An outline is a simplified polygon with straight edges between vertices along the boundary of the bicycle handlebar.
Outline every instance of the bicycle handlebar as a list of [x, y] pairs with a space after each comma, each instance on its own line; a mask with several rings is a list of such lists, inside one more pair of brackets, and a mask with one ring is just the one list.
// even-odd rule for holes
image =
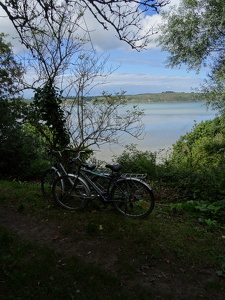
[[80, 154], [85, 153], [87, 154], [90, 153], [94, 152], [91, 150], [84, 150], [78, 151], [80, 150], [75, 150], [68, 148], [66, 148], [60, 151], [59, 149], [58, 151], [53, 149], [47, 149], [47, 152], [49, 155], [53, 153], [58, 154], [60, 156], [62, 156], [62, 153], [65, 151], [71, 152], [78, 153], [78, 157], [80, 157]]

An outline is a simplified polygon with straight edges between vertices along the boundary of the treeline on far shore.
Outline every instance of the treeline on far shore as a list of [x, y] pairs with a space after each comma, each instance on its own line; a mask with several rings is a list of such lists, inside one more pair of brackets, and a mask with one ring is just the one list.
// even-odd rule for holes
[[[204, 99], [202, 98], [200, 93], [190, 93], [178, 92], [166, 91], [168, 92], [158, 93], [150, 93], [131, 95], [124, 95], [124, 96], [127, 101], [127, 103], [164, 103], [183, 102], [195, 102], [204, 101]], [[91, 96], [89, 97], [85, 97], [85, 101], [87, 102], [91, 102], [97, 99], [99, 100], [103, 99], [103, 96]], [[69, 97], [65, 100], [68, 105], [72, 103], [73, 101], [76, 102], [75, 97]]]
[[[168, 92], [156, 93], [148, 93], [132, 95], [124, 95], [124, 96], [127, 101], [127, 103], [164, 103], [185, 102], [194, 102], [205, 101], [200, 93], [190, 93], [180, 92], [166, 91]], [[64, 103], [68, 105], [71, 105], [72, 103], [76, 104], [76, 97], [70, 96], [65, 98], [64, 99]], [[97, 99], [100, 100], [104, 97], [102, 96], [89, 96], [84, 99], [85, 103], [91, 102]], [[33, 99], [25, 99], [27, 103], [28, 102], [32, 102]]]
[[130, 103], [151, 103], [170, 102], [192, 102], [203, 101], [202, 97], [201, 99], [201, 94], [193, 93], [172, 92], [168, 91], [169, 92], [157, 93], [140, 94], [134, 95], [129, 95], [125, 96]]

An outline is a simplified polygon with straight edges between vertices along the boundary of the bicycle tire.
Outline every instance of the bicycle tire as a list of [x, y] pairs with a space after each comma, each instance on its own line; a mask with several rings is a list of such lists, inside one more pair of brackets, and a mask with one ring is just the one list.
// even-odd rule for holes
[[133, 218], [141, 218], [145, 217], [151, 213], [154, 208], [155, 203], [153, 191], [151, 189], [146, 183], [140, 180], [133, 178], [128, 179], [119, 179], [115, 184], [112, 189], [111, 193], [111, 197], [113, 204], [117, 211], [126, 216]]
[[44, 199], [54, 206], [57, 205], [57, 202], [56, 202], [52, 193], [53, 182], [59, 177], [61, 176], [61, 175], [56, 168], [53, 167], [48, 169], [43, 173], [41, 180], [41, 188]]
[[78, 177], [74, 175], [65, 175], [57, 178], [54, 182], [52, 191], [54, 196], [55, 201], [61, 206], [66, 209], [71, 210], [75, 210], [79, 211], [84, 209], [88, 204], [90, 200], [90, 190], [88, 186], [85, 181]]

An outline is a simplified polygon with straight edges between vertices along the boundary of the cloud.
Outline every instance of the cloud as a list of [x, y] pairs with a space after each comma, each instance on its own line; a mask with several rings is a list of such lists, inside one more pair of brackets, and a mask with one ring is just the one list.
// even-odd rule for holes
[[182, 92], [192, 92], [192, 88], [197, 88], [201, 82], [202, 84], [202, 78], [197, 76], [187, 76], [165, 75], [160, 75], [138, 74], [114, 73], [108, 77], [108, 80], [106, 85], [95, 88], [91, 91], [96, 95], [100, 95], [102, 91], [106, 91], [112, 93], [123, 91], [126, 91], [127, 94], [150, 93], [159, 93], [167, 91]]
[[[103, 51], [107, 51], [111, 50], [118, 49], [128, 52], [132, 51], [131, 47], [124, 42], [119, 40], [114, 29], [110, 26], [108, 26], [108, 30], [104, 30], [100, 24], [96, 20], [90, 12], [86, 12], [84, 17], [88, 30], [90, 30], [90, 36], [93, 44], [96, 50], [101, 52]], [[158, 26], [162, 23], [162, 19], [161, 15], [156, 13], [152, 15], [152, 10], [150, 16], [149, 14], [143, 15], [142, 24], [142, 30], [140, 33], [144, 34], [150, 30], [154, 33], [150, 38], [149, 45], [148, 43], [147, 49], [159, 49], [155, 40], [159, 36], [159, 31]], [[170, 7], [179, 5], [182, 0], [171, 0], [169, 5], [165, 6], [161, 11], [167, 11]]]
[[16, 54], [20, 54], [27, 50], [26, 49], [21, 43], [18, 34], [15, 29], [12, 23], [2, 8], [0, 6], [0, 32], [5, 34], [8, 35], [5, 39], [13, 45], [13, 52]]
[[[123, 90], [127, 91], [127, 94], [146, 93], [163, 92], [167, 90], [171, 90], [177, 92], [191, 92], [191, 87], [196, 88], [202, 81], [201, 76], [187, 76], [186, 72], [183, 73], [178, 70], [174, 70], [169, 72], [165, 70], [163, 63], [166, 59], [165, 57], [166, 53], [163, 53], [158, 50], [155, 41], [155, 36], [153, 36], [148, 46], [148, 50], [140, 53], [134, 50], [124, 42], [121, 41], [117, 38], [115, 30], [109, 26], [108, 30], [104, 30], [101, 24], [99, 24], [90, 12], [86, 11], [82, 24], [84, 29], [88, 30], [94, 47], [97, 51], [102, 52], [112, 53], [109, 63], [121, 64], [122, 66], [120, 70], [110, 76], [106, 84], [102, 86], [98, 86], [92, 90], [93, 94], [98, 95], [105, 91], [112, 93]], [[10, 35], [8, 39], [13, 43], [14, 47], [13, 49], [15, 54], [20, 54], [25, 51], [18, 38], [18, 36], [12, 24], [0, 7], [0, 21], [1, 31]], [[143, 32], [149, 28], [156, 27], [161, 22], [161, 18], [160, 14], [151, 14], [144, 15], [142, 22]], [[171, 4], [163, 9], [166, 10], [171, 6], [179, 4], [181, 0], [171, 0]], [[31, 74], [27, 74], [27, 79], [31, 78]]]
[[[88, 30], [94, 47], [97, 51], [102, 52], [111, 50], [118, 49], [125, 51], [131, 51], [131, 47], [124, 42], [119, 40], [114, 29], [108, 24], [108, 30], [104, 30], [102, 26], [94, 17], [90, 12], [91, 11], [86, 10], [84, 16], [83, 26], [85, 30]], [[26, 49], [21, 44], [19, 40], [18, 35], [11, 22], [1, 7], [0, 9], [0, 19], [1, 31], [9, 35], [8, 40], [13, 44], [14, 48], [14, 52], [17, 54], [22, 52]], [[160, 14], [152, 14], [152, 10], [150, 15], [143, 15], [142, 26], [142, 31], [143, 33], [152, 28], [156, 28], [161, 22], [161, 18]], [[153, 49], [157, 48], [155, 41], [157, 35], [153, 35], [151, 40], [148, 46], [148, 49]], [[163, 10], [167, 9], [172, 6], [179, 4], [181, 0], [171, 0], [169, 5], [164, 8]]]

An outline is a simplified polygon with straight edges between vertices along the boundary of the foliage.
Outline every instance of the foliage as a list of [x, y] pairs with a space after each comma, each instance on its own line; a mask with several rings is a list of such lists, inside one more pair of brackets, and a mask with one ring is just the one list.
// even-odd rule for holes
[[225, 75], [225, 64], [224, 62], [225, 52], [221, 53], [218, 59], [214, 61], [214, 63], [212, 67], [211, 72], [208, 76], [208, 78], [201, 86], [201, 90], [203, 94], [203, 96], [209, 105], [210, 105], [221, 114], [220, 115], [224, 116], [225, 114], [225, 78], [224, 73]]
[[12, 48], [10, 43], [5, 42], [6, 35], [2, 33], [0, 33], [0, 101], [14, 97], [19, 94], [20, 86], [20, 82], [22, 78], [23, 73], [23, 69], [21, 65], [21, 64], [18, 63], [13, 54]]
[[0, 158], [1, 156], [0, 165], [0, 176], [4, 178], [8, 177], [21, 179], [33, 177], [38, 168], [31, 167], [40, 159], [41, 154], [40, 147], [40, 139], [31, 132], [29, 131], [27, 126], [24, 126], [23, 122], [27, 112], [28, 106], [19, 96], [19, 84], [23, 71], [20, 64], [16, 60], [12, 51], [11, 45], [5, 42], [5, 37], [2, 33], [0, 36], [0, 51], [1, 55], [0, 58], [1, 62], [0, 67], [0, 79], [1, 83], [0, 88]]
[[169, 65], [174, 66], [178, 66], [183, 63], [192, 69], [197, 69], [208, 63], [207, 59], [212, 57], [217, 59], [220, 54], [224, 52], [225, 25], [224, 18], [225, 20], [224, 1], [222, 0], [213, 1], [211, 0], [181, 0], [180, 5], [176, 8], [172, 7], [169, 11], [163, 14], [164, 19], [164, 23], [161, 28], [162, 33], [159, 39], [159, 42], [162, 47], [162, 49], [170, 52], [170, 56], [168, 60]]
[[116, 163], [121, 164], [123, 167], [122, 172], [133, 173], [142, 173], [147, 174], [150, 179], [152, 179], [156, 178], [156, 154], [149, 151], [141, 152], [143, 151], [137, 150], [135, 145], [131, 144], [126, 146], [125, 149], [122, 154], [116, 157], [114, 157]]
[[224, 47], [225, 37], [225, 21], [224, 0], [219, 0], [215, 1], [209, 0], [182, 0], [178, 8], [173, 8], [163, 15], [164, 19], [164, 23], [161, 28], [162, 33], [159, 39], [159, 43], [163, 50], [169, 51], [168, 65], [174, 67], [185, 63], [189, 69], [196, 69], [197, 71], [201, 68], [207, 66], [210, 70], [206, 84], [202, 86], [201, 90], [205, 95], [210, 103], [213, 103], [213, 106], [223, 112], [224, 108], [224, 91], [225, 83], [224, 79], [225, 55]]
[[196, 216], [199, 222], [210, 227], [223, 226], [223, 225], [225, 221], [225, 200], [218, 201], [211, 203], [210, 203], [205, 200], [190, 200], [186, 202], [184, 202], [174, 203], [170, 204], [170, 210], [179, 212], [180, 211], [185, 211], [192, 215]]
[[60, 149], [68, 145], [70, 141], [69, 133], [66, 126], [66, 120], [65, 111], [61, 107], [62, 100], [62, 96], [57, 89], [51, 82], [47, 82], [43, 88], [38, 88], [35, 94], [33, 103], [31, 105], [31, 109], [29, 113], [28, 118], [29, 123], [37, 129], [37, 130], [43, 137], [52, 149], [60, 148]]
[[33, 178], [40, 175], [41, 168], [40, 165], [44, 162], [41, 162], [44, 157], [43, 146], [43, 142], [40, 136], [33, 132], [29, 127], [22, 124], [18, 122], [18, 119], [21, 115], [21, 109], [23, 112], [24, 106], [24, 102], [17, 100], [8, 102], [8, 100], [0, 101], [0, 152], [1, 159], [0, 164], [0, 176], [4, 178], [15, 178], [24, 179]]
[[211, 120], [204, 121], [199, 124], [195, 124], [192, 130], [179, 138], [179, 139], [173, 146], [173, 151], [171, 157], [172, 163], [178, 165], [188, 167], [205, 166], [205, 167], [209, 166], [219, 167], [224, 161], [224, 153], [219, 150], [225, 147], [225, 140], [224, 119], [221, 117], [216, 117], [215, 119]]
[[181, 137], [173, 146], [173, 150], [167, 163], [168, 165], [165, 179], [170, 180], [179, 193], [181, 200], [206, 200], [212, 203], [224, 199], [225, 195], [225, 176], [224, 153], [225, 140], [224, 121], [222, 117], [218, 117], [213, 120], [206, 121], [194, 126], [192, 131]]

